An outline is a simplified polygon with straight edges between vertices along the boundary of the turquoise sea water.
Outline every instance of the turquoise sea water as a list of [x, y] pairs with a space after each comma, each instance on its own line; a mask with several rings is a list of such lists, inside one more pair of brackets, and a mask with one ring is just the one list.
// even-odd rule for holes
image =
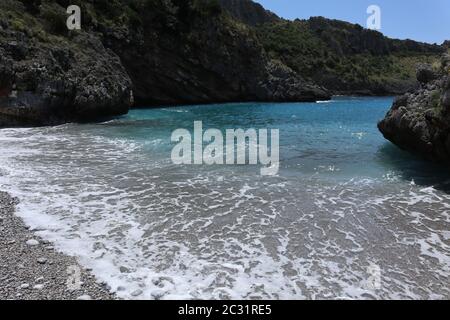
[[[225, 129], [274, 129], [280, 129], [280, 144], [281, 176], [302, 174], [307, 175], [316, 174], [324, 178], [347, 179], [356, 177], [379, 178], [391, 171], [407, 179], [414, 178], [424, 183], [436, 183], [445, 185], [446, 180], [444, 176], [450, 177], [441, 167], [429, 164], [400, 150], [383, 138], [376, 126], [377, 122], [383, 118], [392, 103], [392, 98], [337, 97], [333, 100], [321, 103], [240, 103], [221, 105], [206, 105], [132, 110], [128, 115], [99, 126], [86, 127], [94, 134], [99, 134], [112, 139], [125, 139], [142, 144], [150, 155], [168, 159], [174, 144], [170, 140], [172, 131], [178, 128], [186, 128], [193, 134], [194, 121], [202, 121], [204, 130], [217, 127], [225, 136]], [[242, 171], [254, 174], [259, 166], [252, 167], [244, 166]]]
[[[71, 124], [50, 128], [0, 130], [1, 165], [0, 186], [21, 198], [18, 214], [64, 252], [75, 255], [123, 298], [141, 292], [137, 298], [278, 298], [282, 299], [389, 298], [450, 298], [448, 279], [450, 272], [450, 215], [449, 176], [446, 170], [409, 155], [386, 141], [375, 127], [390, 107], [393, 98], [362, 98], [340, 97], [324, 103], [249, 103], [177, 107], [133, 110], [128, 115], [98, 124]], [[203, 129], [280, 129], [280, 170], [277, 176], [260, 176], [259, 165], [231, 166], [175, 165], [171, 162], [171, 132], [179, 127], [193, 131], [194, 121], [203, 121]]]

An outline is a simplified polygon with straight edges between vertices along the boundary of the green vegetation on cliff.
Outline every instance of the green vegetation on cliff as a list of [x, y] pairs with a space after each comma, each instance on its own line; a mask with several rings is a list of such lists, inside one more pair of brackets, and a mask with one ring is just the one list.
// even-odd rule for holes
[[[379, 95], [403, 93], [417, 85], [415, 78], [415, 71], [417, 63], [436, 63], [444, 49], [440, 46], [421, 43], [410, 40], [398, 40], [387, 38], [379, 32], [366, 29], [358, 25], [336, 20], [332, 20], [321, 17], [315, 17], [305, 20], [288, 21], [275, 16], [270, 12], [262, 13], [259, 5], [254, 3], [250, 0], [221, 0], [222, 5], [233, 17], [254, 28], [260, 42], [270, 57], [280, 61], [297, 72], [306, 79], [324, 87], [337, 94], [374, 94]], [[258, 12], [258, 19], [248, 13], [249, 10]]]
[[364, 29], [360, 26], [318, 17], [307, 20], [283, 21], [261, 25], [257, 27], [258, 37], [271, 58], [278, 59], [306, 78], [319, 84], [337, 93], [389, 94], [406, 92], [415, 82], [415, 69], [417, 64], [421, 62], [431, 63], [438, 61], [442, 48], [438, 46], [418, 43], [411, 41], [392, 40], [375, 31]]

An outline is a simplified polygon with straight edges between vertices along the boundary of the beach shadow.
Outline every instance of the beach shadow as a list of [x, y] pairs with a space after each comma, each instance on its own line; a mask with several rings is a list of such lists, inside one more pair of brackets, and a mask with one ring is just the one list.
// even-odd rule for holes
[[379, 148], [377, 155], [378, 161], [389, 170], [390, 169], [400, 174], [402, 178], [408, 181], [414, 181], [416, 185], [427, 187], [433, 187], [450, 195], [450, 168], [444, 165], [434, 163], [426, 160], [402, 150], [391, 143], [387, 142]]

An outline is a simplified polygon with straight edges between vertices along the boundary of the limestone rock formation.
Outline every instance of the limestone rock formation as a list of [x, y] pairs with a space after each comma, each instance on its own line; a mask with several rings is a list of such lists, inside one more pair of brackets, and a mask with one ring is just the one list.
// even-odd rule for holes
[[[450, 56], [446, 53], [441, 60], [441, 65], [436, 74], [436, 78], [427, 76], [431, 73], [431, 66], [421, 67], [418, 71], [418, 76], [421, 77], [421, 87], [417, 90], [396, 98], [391, 109], [383, 120], [379, 123], [378, 127], [386, 138], [403, 149], [404, 149], [428, 159], [440, 162], [450, 163]], [[424, 71], [426, 75], [422, 75]]]
[[[0, 20], [0, 126], [31, 125], [51, 125], [71, 121], [87, 121], [98, 118], [119, 115], [127, 112], [132, 103], [131, 81], [116, 54], [105, 48], [99, 38], [89, 33], [76, 33], [65, 38], [49, 37], [40, 30], [29, 29], [24, 25], [25, 21], [14, 16], [15, 10], [26, 10], [18, 1], [7, 1], [1, 3], [2, 13]], [[8, 18], [4, 13], [13, 15]]]

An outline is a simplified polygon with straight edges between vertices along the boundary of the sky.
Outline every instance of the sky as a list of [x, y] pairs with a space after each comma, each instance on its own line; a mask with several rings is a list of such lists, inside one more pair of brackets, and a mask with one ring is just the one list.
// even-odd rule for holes
[[301, 19], [306, 19], [312, 16], [322, 16], [351, 22], [366, 26], [366, 22], [368, 17], [367, 8], [371, 5], [376, 5], [380, 7], [381, 11], [381, 32], [389, 37], [401, 39], [411, 39], [425, 42], [441, 44], [445, 40], [450, 40], [450, 0], [254, 0], [283, 18], [290, 19], [300, 18]]

